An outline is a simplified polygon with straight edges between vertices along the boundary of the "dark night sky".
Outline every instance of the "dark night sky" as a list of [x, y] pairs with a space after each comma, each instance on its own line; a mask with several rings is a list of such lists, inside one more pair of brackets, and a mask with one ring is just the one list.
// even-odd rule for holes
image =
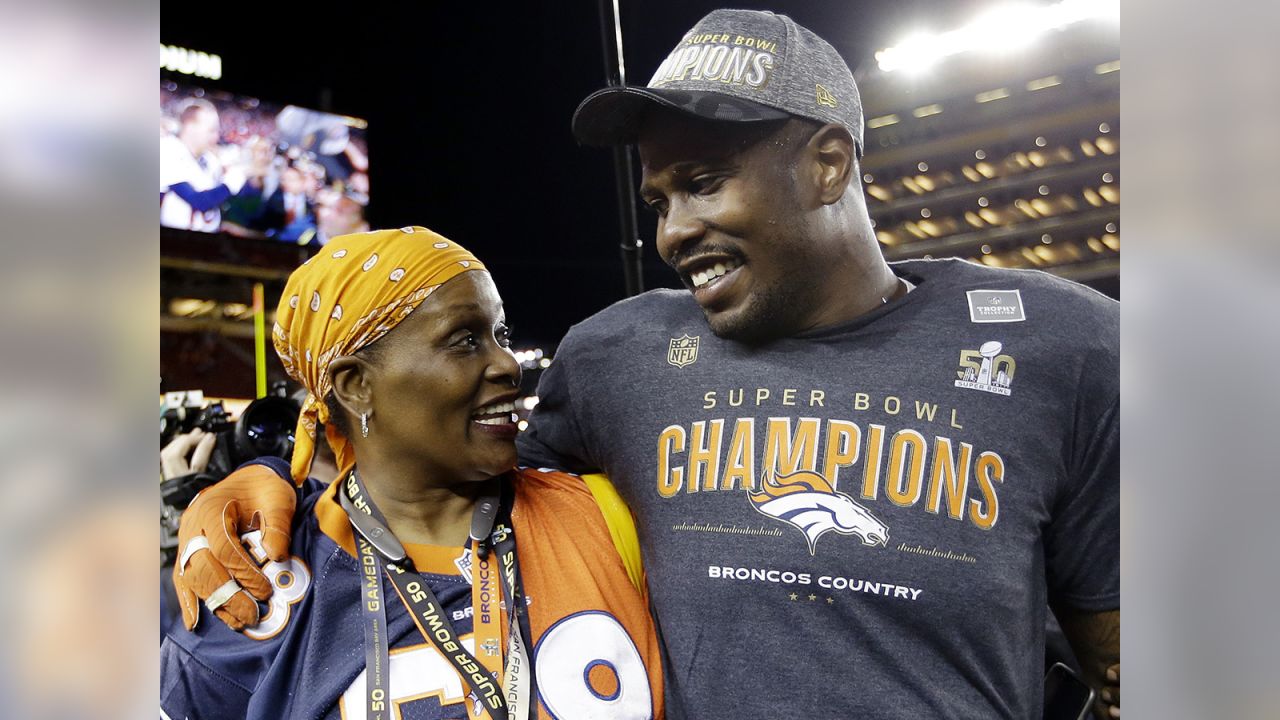
[[[423, 224], [468, 246], [490, 267], [505, 301], [518, 346], [554, 346], [571, 324], [624, 296], [611, 156], [607, 151], [576, 146], [568, 126], [580, 99], [605, 84], [597, 2], [409, 4], [367, 12], [350, 3], [338, 9], [309, 4], [292, 9], [254, 2], [227, 13], [207, 4], [164, 0], [161, 18], [161, 42], [221, 54], [224, 79], [208, 85], [278, 103], [290, 103], [362, 117], [369, 121], [371, 194], [370, 221], [375, 228]], [[875, 0], [868, 2], [738, 2], [733, 5], [784, 12], [830, 41], [857, 70], [877, 49], [893, 43], [909, 28], [924, 25], [940, 31], [962, 23], [978, 3], [931, 0]], [[642, 85], [688, 27], [718, 3], [706, 2], [627, 2], [621, 2], [628, 80]], [[646, 287], [669, 286], [676, 280], [652, 251], [653, 220], [640, 211]]]

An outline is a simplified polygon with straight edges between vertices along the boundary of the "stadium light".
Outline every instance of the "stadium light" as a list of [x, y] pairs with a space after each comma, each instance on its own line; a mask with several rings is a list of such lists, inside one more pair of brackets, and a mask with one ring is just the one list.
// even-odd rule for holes
[[875, 57], [882, 72], [904, 71], [917, 73], [928, 69], [944, 58], [970, 51], [1007, 52], [1026, 46], [1044, 34], [1082, 21], [1094, 19], [1118, 20], [1119, 0], [1063, 0], [1053, 5], [1038, 6], [1015, 3], [1000, 5], [985, 12], [971, 22], [957, 29], [937, 34], [916, 32], [897, 45], [876, 52]]

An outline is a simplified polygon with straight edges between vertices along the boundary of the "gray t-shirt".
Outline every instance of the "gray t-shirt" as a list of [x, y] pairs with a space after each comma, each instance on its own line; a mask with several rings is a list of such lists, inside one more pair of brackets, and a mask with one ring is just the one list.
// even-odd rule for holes
[[620, 302], [571, 328], [539, 386], [540, 403], [519, 443], [523, 464], [608, 473], [636, 515], [654, 610], [666, 646], [668, 711], [674, 717], [1030, 718], [1040, 716], [1046, 606], [1051, 602], [1095, 612], [1119, 607], [1119, 304], [1079, 285], [1043, 273], [992, 269], [959, 260], [894, 263], [895, 272], [919, 286], [908, 295], [855, 321], [754, 348], [714, 337], [689, 293], [662, 289]]

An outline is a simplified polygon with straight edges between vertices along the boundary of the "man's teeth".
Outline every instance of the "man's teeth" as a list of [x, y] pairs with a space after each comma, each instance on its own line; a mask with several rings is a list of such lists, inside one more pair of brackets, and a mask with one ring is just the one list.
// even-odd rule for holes
[[476, 422], [489, 425], [501, 425], [516, 422], [515, 407], [514, 402], [505, 402], [501, 403], [495, 403], [481, 408], [472, 415]]
[[703, 271], [693, 273], [691, 278], [694, 288], [700, 288], [712, 282], [718, 278], [739, 267], [740, 263], [733, 261], [715, 263], [714, 266]]

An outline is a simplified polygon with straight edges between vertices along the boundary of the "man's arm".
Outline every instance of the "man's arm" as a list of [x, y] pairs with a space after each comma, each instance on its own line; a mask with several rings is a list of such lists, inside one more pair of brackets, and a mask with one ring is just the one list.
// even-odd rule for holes
[[1120, 611], [1087, 612], [1059, 606], [1053, 610], [1080, 663], [1086, 682], [1099, 694], [1093, 710], [1096, 718], [1118, 718], [1120, 701], [1119, 674], [1120, 652]]
[[528, 428], [517, 437], [517, 447], [520, 464], [525, 466], [550, 468], [580, 474], [604, 472], [604, 468], [592, 457], [587, 438], [579, 419], [573, 393], [575, 387], [573, 375], [574, 347], [574, 332], [572, 328], [562, 342], [550, 367], [541, 375], [537, 388], [538, 403], [531, 413]]
[[203, 490], [194, 498], [181, 517], [178, 539], [178, 558], [173, 570], [173, 578], [185, 627], [194, 629], [200, 615], [197, 603], [203, 601], [216, 617], [237, 630], [258, 622], [258, 608], [254, 598], [265, 601], [272, 593], [272, 586], [240, 541], [240, 534], [256, 529], [263, 530], [263, 548], [270, 559], [280, 561], [288, 558], [292, 520], [297, 501], [297, 491], [288, 475], [288, 464], [273, 458], [261, 458], [238, 469], [219, 482]]

